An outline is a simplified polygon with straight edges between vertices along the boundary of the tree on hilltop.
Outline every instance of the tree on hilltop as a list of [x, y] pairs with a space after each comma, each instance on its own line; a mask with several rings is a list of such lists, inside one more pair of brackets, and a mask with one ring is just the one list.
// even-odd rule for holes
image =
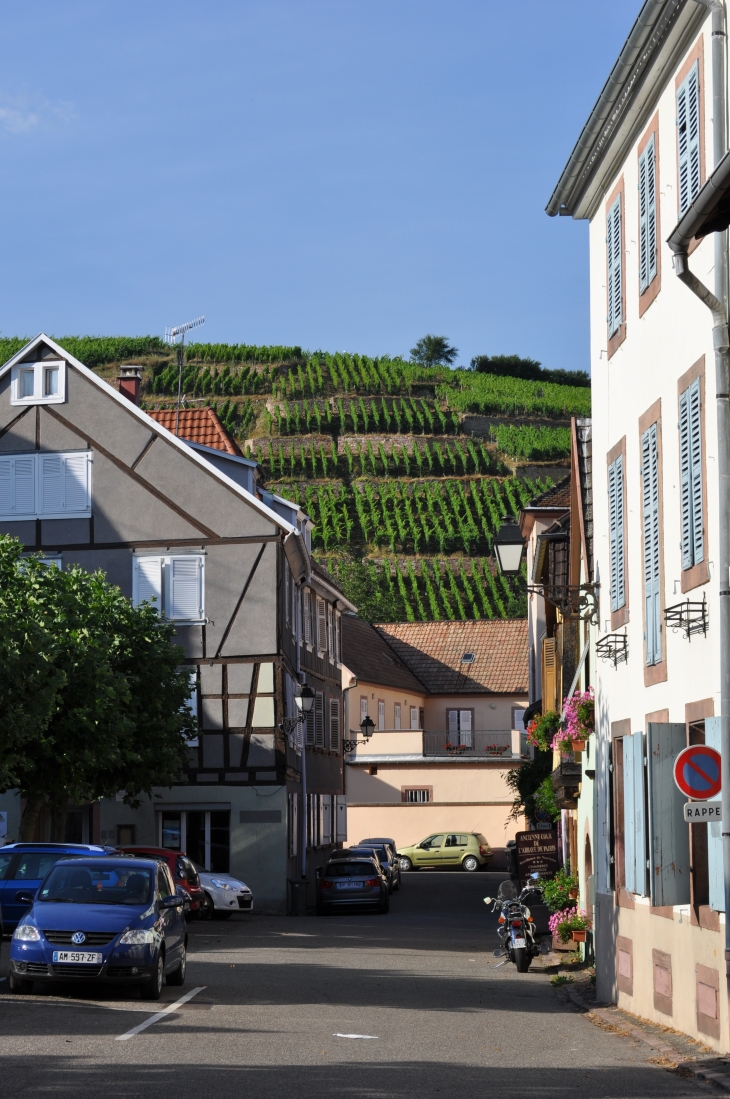
[[471, 359], [470, 369], [476, 372], [500, 376], [509, 376], [532, 380], [583, 387], [590, 387], [590, 377], [587, 372], [579, 370], [573, 371], [559, 368], [553, 369], [544, 369], [539, 361], [514, 355], [479, 355]]
[[458, 353], [458, 349], [449, 345], [448, 338], [444, 336], [427, 335], [420, 339], [410, 353], [412, 360], [428, 367], [439, 365], [452, 365]]

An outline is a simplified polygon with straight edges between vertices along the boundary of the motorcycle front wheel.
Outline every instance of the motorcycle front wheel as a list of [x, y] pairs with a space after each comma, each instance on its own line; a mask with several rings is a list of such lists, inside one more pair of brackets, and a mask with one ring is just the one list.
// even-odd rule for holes
[[514, 957], [514, 961], [518, 972], [523, 973], [528, 972], [530, 961], [531, 960], [526, 948], [517, 948], [513, 950]]

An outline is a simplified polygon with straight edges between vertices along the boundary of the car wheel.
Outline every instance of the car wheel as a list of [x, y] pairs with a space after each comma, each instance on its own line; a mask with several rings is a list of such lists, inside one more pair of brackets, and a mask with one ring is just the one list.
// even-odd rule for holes
[[387, 893], [380, 903], [377, 910], [378, 914], [387, 914], [389, 911], [389, 897]]
[[206, 892], [204, 896], [204, 901], [197, 914], [197, 918], [202, 921], [210, 920], [213, 916], [214, 910], [214, 905], [213, 900], [209, 893]]
[[479, 861], [474, 855], [468, 855], [463, 859], [462, 866], [463, 870], [470, 872], [476, 872], [479, 868]]
[[12, 974], [9, 979], [9, 986], [11, 991], [16, 994], [25, 995], [31, 995], [33, 988], [33, 982], [30, 980], [19, 978]]
[[230, 910], [218, 910], [214, 909], [212, 913], [212, 918], [217, 921], [226, 920], [232, 916], [233, 912]]
[[176, 969], [167, 975], [166, 981], [168, 985], [175, 986], [184, 986], [186, 975], [187, 943], [183, 944], [183, 951], [180, 963]]
[[412, 861], [408, 857], [400, 857], [400, 866], [401, 872], [408, 872], [414, 869]]
[[150, 980], [141, 986], [141, 997], [145, 1000], [155, 1001], [160, 999], [164, 981], [164, 957], [161, 951], [158, 955], [156, 966]]

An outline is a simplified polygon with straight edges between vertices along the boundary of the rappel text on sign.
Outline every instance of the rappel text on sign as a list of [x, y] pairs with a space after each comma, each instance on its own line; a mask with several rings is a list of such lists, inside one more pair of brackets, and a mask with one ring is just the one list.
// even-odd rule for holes
[[684, 820], [691, 823], [710, 822], [722, 821], [721, 801], [694, 801], [684, 804]]

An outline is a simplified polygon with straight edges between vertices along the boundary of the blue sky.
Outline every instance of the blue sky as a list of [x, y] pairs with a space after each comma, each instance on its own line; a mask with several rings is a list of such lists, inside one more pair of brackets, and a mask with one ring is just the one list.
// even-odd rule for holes
[[1, 334], [162, 334], [165, 327], [205, 313], [200, 339], [393, 354], [406, 352], [427, 331], [449, 336], [466, 364], [474, 354], [521, 353], [552, 367], [588, 368], [587, 225], [545, 216], [544, 206], [640, 6], [640, 0], [499, 3], [494, 0], [226, 0], [207, 2], [35, 0], [3, 7], [0, 15], [0, 222], [4, 256], [0, 278]]

